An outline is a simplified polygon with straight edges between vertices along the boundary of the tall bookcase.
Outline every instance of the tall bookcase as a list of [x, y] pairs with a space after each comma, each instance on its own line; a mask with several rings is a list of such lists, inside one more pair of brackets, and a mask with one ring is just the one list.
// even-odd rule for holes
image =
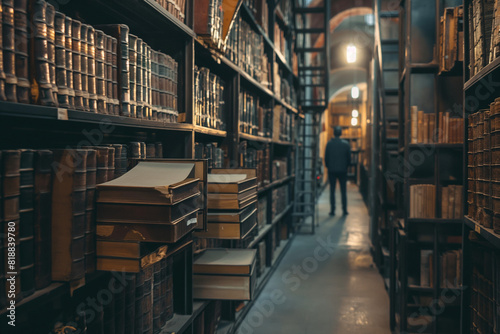
[[498, 315], [499, 306], [500, 266], [499, 259], [500, 240], [498, 220], [498, 205], [495, 204], [498, 197], [497, 185], [498, 181], [496, 153], [498, 145], [495, 139], [497, 131], [496, 121], [498, 114], [497, 102], [500, 95], [500, 90], [497, 83], [500, 71], [500, 57], [498, 57], [498, 28], [499, 20], [498, 1], [478, 1], [464, 0], [464, 42], [465, 56], [463, 90], [464, 94], [464, 121], [466, 125], [464, 150], [463, 167], [467, 171], [464, 176], [464, 197], [463, 250], [464, 254], [463, 269], [463, 279], [464, 289], [462, 301], [462, 333], [497, 332], [500, 319]]
[[408, 0], [401, 2], [400, 13], [399, 130], [399, 168], [393, 179], [396, 185], [399, 210], [403, 214], [392, 230], [391, 251], [395, 264], [391, 274], [391, 324], [397, 332], [412, 333], [455, 333], [460, 330], [457, 321], [460, 311], [461, 286], [459, 276], [461, 237], [461, 217], [448, 214], [444, 219], [449, 207], [450, 196], [443, 195], [443, 191], [455, 193], [463, 183], [463, 168], [459, 168], [463, 154], [463, 143], [454, 143], [444, 135], [447, 122], [440, 114], [449, 112], [449, 118], [461, 118], [462, 89], [462, 70], [440, 72], [441, 27], [440, 22], [446, 8], [460, 6], [462, 1], [422, 1]]
[[[258, 280], [255, 299], [287, 249], [294, 232], [291, 216], [293, 209], [293, 186], [295, 177], [294, 156], [296, 136], [296, 125], [301, 119], [295, 93], [299, 85], [293, 48], [294, 29], [291, 1], [252, 1], [224, 0], [223, 5], [231, 19], [224, 23], [224, 29], [234, 28], [237, 22], [245, 22], [254, 35], [261, 38], [268, 61], [269, 82], [264, 84], [255, 71], [251, 75], [240, 61], [230, 60], [228, 54], [216, 49], [194, 31], [198, 1], [190, 0], [185, 1], [185, 21], [181, 22], [155, 0], [90, 0], [85, 2], [73, 1], [62, 4], [55, 9], [91, 25], [126, 24], [132, 33], [145, 41], [155, 50], [159, 50], [171, 56], [178, 64], [178, 101], [179, 123], [171, 123], [143, 118], [135, 118], [28, 104], [0, 102], [0, 137], [1, 149], [33, 148], [60, 148], [135, 142], [163, 143], [163, 158], [187, 159], [200, 158], [198, 148], [209, 144], [224, 150], [223, 168], [253, 167], [248, 150], [269, 150], [268, 166], [270, 177], [258, 190], [259, 201], [267, 208], [257, 231], [247, 241], [223, 243], [225, 247], [258, 248], [261, 242], [265, 243], [265, 268]], [[16, 306], [18, 330], [23, 331], [22, 326], [35, 326], [39, 332], [50, 332], [58, 317], [48, 310], [74, 309], [76, 301], [96, 293], [113, 277], [108, 273], [99, 272], [87, 276], [85, 286], [73, 290], [69, 283], [54, 282], [49, 286], [21, 300]], [[162, 333], [201, 333], [205, 322], [216, 321], [217, 313], [212, 311], [213, 302], [191, 300], [191, 264], [198, 250], [183, 253], [176, 261], [175, 270], [186, 273], [176, 281], [184, 290], [185, 305], [176, 306], [174, 318], [163, 328]], [[222, 127], [210, 128], [197, 124], [195, 80], [195, 67], [207, 69], [221, 79], [224, 85]], [[240, 111], [247, 107], [241, 97], [243, 91], [253, 96], [266, 109], [270, 110], [271, 118], [263, 121], [270, 129], [269, 135], [243, 130]], [[242, 305], [225, 301], [222, 306], [222, 320], [216, 333], [234, 333], [250, 307], [249, 303]], [[242, 35], [234, 39], [235, 43], [239, 43]], [[0, 313], [4, 316], [8, 311], [4, 308]]]

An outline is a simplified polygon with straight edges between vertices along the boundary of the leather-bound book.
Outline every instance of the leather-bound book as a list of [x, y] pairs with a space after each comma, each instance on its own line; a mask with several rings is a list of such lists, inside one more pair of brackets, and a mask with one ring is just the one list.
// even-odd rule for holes
[[[16, 263], [14, 266], [10, 266], [6, 263], [7, 253], [7, 243], [3, 243], [2, 255], [4, 258], [4, 267], [5, 278], [9, 278], [8, 272], [15, 272], [19, 273], [20, 253], [20, 214], [19, 210], [20, 206], [20, 168], [21, 152], [18, 150], [8, 150], [2, 152], [2, 162], [3, 182], [2, 186], [3, 198], [3, 229], [6, 230], [8, 226], [16, 228], [14, 234], [16, 242]], [[16, 300], [20, 300], [22, 298], [21, 289], [21, 284], [20, 275], [16, 275]]]
[[68, 108], [75, 109], [75, 93], [74, 89], [73, 66], [73, 47], [72, 42], [73, 44], [72, 33], [72, 19], [69, 17], [65, 17], [65, 33], [66, 63], [66, 82], [68, 90], [68, 96], [69, 104]]
[[[116, 309], [116, 304], [115, 300], [116, 296], [115, 294], [109, 301], [107, 304], [103, 305], [104, 306], [103, 311], [103, 332], [107, 334], [115, 334], [115, 322], [116, 322], [115, 318], [116, 312], [115, 307]], [[116, 279], [115, 282], [117, 281]]]
[[89, 110], [92, 112], [97, 112], [97, 102], [96, 79], [96, 63], [95, 59], [96, 55], [95, 42], [95, 29], [89, 25], [87, 33], [87, 39], [88, 61], [87, 67], [88, 79], [89, 106]]
[[58, 96], [57, 100], [61, 108], [69, 108], [69, 100], [67, 83], [66, 64], [66, 45], [65, 22], [66, 16], [60, 12], [56, 12], [55, 17], [55, 54], [56, 76], [56, 81], [58, 92], [57, 96]]
[[153, 309], [152, 307], [153, 313], [153, 333], [159, 333], [163, 326], [161, 317], [162, 305], [161, 284], [162, 280], [161, 275], [161, 260], [153, 265], [154, 274], [153, 275]]
[[173, 281], [173, 257], [170, 256], [162, 261], [162, 293], [163, 299], [162, 318], [164, 323], [172, 318], [174, 314]]
[[119, 91], [118, 80], [119, 75], [118, 66], [119, 62], [118, 51], [118, 42], [116, 38], [112, 38], [112, 47], [111, 51], [112, 57], [111, 65], [112, 63], [112, 96], [114, 108], [114, 115], [120, 115]]
[[87, 150], [68, 150], [54, 150], [52, 208], [52, 280], [57, 281], [70, 281], [84, 278], [85, 272], [85, 230], [86, 208], [86, 168]]
[[[117, 40], [117, 46], [116, 50], [118, 59], [117, 60], [117, 73], [118, 97], [120, 105], [120, 115], [129, 117], [131, 116], [130, 103], [131, 99], [130, 86], [129, 49], [129, 27], [125, 25], [122, 24], [118, 25], [103, 25], [98, 27]], [[111, 66], [111, 88], [113, 91], [112, 80], [113, 77], [112, 72], [113, 61], [111, 56], [110, 62]], [[112, 92], [110, 96], [114, 96]]]
[[[3, 52], [3, 48], [0, 47], [0, 101], [4, 101], [6, 100], [5, 91], [5, 76], [4, 67]], [[3, 45], [3, 31], [2, 27], [3, 15], [3, 5], [1, 1], [0, 2], [0, 14], [0, 26], [0, 41], [0, 45]]]
[[137, 36], [130, 34], [129, 37], [129, 78], [130, 100], [130, 117], [137, 117], [136, 112], [136, 88], [137, 54]]
[[37, 290], [47, 287], [51, 282], [51, 207], [52, 173], [51, 166], [53, 159], [53, 155], [51, 151], [47, 150], [39, 150], [35, 152], [35, 214], [34, 231], [35, 239], [35, 286]]
[[95, 233], [96, 229], [95, 222], [95, 199], [97, 171], [97, 164], [96, 151], [90, 148], [87, 152], [87, 158], [86, 165], [87, 169], [86, 176], [86, 202], [85, 247], [85, 265], [87, 274], [95, 271], [96, 265], [96, 242]]
[[151, 68], [152, 65], [151, 60], [152, 50], [149, 45], [145, 44], [145, 73], [146, 76], [145, 81], [145, 109], [146, 107], [145, 114], [147, 115], [147, 119], [156, 120], [156, 115], [153, 115], [151, 105], [152, 85], [151, 78], [152, 73]]
[[142, 271], [136, 275], [135, 301], [135, 306], [134, 329], [134, 334], [142, 333], [143, 321], [143, 310], [142, 303], [143, 305], [144, 291], [145, 273], [146, 272]]
[[114, 296], [115, 312], [115, 334], [125, 334], [126, 307], [126, 287], [119, 280], [115, 280], [114, 285], [117, 292]]
[[97, 170], [96, 183], [99, 184], [104, 183], [109, 180], [108, 179], [108, 151], [107, 147], [99, 146], [91, 148], [96, 150], [97, 166]]
[[73, 88], [75, 92], [75, 102], [74, 102], [76, 110], [84, 110], [83, 99], [82, 82], [81, 63], [82, 59], [81, 52], [82, 52], [81, 47], [81, 28], [82, 24], [80, 21], [73, 19], [71, 26], [72, 31], [71, 34], [72, 38], [73, 76]]
[[108, 153], [108, 157], [107, 176], [107, 180], [110, 181], [114, 179], [116, 177], [114, 176], [115, 170], [115, 148], [113, 147], [107, 147]]
[[5, 91], [6, 99], [11, 102], [17, 102], [17, 86], [18, 82], [15, 69], [15, 61], [16, 57], [15, 52], [15, 30], [14, 7], [14, 0], [2, 0], [3, 17], [2, 22], [3, 23], [2, 30], [3, 54], [4, 68], [6, 79]]
[[56, 73], [56, 66], [55, 64], [56, 60], [55, 37], [55, 16], [56, 12], [54, 6], [50, 4], [47, 4], [46, 18], [47, 30], [47, 48], [48, 52], [49, 74], [49, 81], [52, 87], [53, 99], [57, 105], [58, 98], [57, 96], [58, 94], [57, 82]]
[[105, 36], [104, 32], [100, 30], [95, 30], [95, 39], [96, 61], [96, 81], [97, 103], [97, 109], [98, 113], [106, 114], [107, 111], [106, 102], [106, 93], [105, 70]]
[[33, 12], [32, 19], [35, 26], [35, 30], [32, 38], [33, 44], [31, 62], [32, 68], [34, 72], [34, 79], [33, 86], [39, 89], [34, 89], [33, 100], [38, 104], [46, 106], [57, 106], [54, 96], [53, 88], [50, 79], [49, 52], [48, 47], [47, 18], [47, 3], [41, 0], [37, 0], [33, 5]]
[[31, 295], [35, 291], [34, 258], [34, 172], [34, 150], [21, 150], [20, 171], [20, 202], [19, 209], [20, 221], [19, 225], [20, 233], [20, 260], [21, 290], [24, 297]]
[[30, 86], [29, 77], [28, 54], [28, 0], [15, 0], [14, 3], [15, 27], [15, 70], [18, 81], [17, 86], [17, 100], [21, 103], [30, 103], [29, 94]]
[[142, 50], [143, 40], [138, 37], [136, 44], [137, 55], [136, 58], [136, 80], [135, 78], [136, 86], [136, 118], [145, 118], [142, 112], [143, 100], [143, 48]]
[[136, 285], [136, 278], [137, 274], [134, 274], [127, 277], [127, 284], [125, 290], [125, 333], [130, 334], [135, 334], [135, 307]]
[[146, 158], [155, 158], [156, 156], [156, 149], [155, 144], [151, 143], [148, 143], [146, 147]]
[[112, 53], [113, 37], [106, 35], [105, 38], [105, 73], [106, 89], [108, 104], [107, 106], [108, 114], [115, 115], [113, 96], [113, 92], [112, 77], [113, 76], [112, 69]]
[[81, 55], [80, 53], [81, 60], [80, 62], [81, 70], [82, 94], [83, 110], [89, 111], [89, 102], [88, 79], [88, 44], [87, 39], [89, 26], [85, 24], [81, 24], [81, 29], [80, 37], [81, 43]]
[[143, 325], [142, 329], [144, 334], [153, 334], [153, 284], [154, 266], [149, 266], [144, 269], [145, 274], [144, 281], [144, 294], [142, 304], [143, 314], [142, 325]]

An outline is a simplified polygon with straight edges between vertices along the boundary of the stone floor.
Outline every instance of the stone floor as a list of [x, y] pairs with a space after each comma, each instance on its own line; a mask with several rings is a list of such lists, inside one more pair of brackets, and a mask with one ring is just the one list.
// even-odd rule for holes
[[[349, 207], [349, 215], [345, 217], [338, 215], [332, 217], [328, 216], [329, 208], [328, 188], [321, 196], [319, 206], [319, 218], [320, 224], [315, 235], [306, 234], [305, 230], [295, 237], [288, 251], [238, 330], [237, 334], [275, 334], [279, 333], [298, 334], [389, 334], [389, 299], [382, 279], [373, 263], [369, 248], [369, 218], [367, 209], [356, 186], [350, 185], [348, 189]], [[337, 209], [342, 206], [338, 202]], [[339, 201], [341, 196], [336, 196]]]

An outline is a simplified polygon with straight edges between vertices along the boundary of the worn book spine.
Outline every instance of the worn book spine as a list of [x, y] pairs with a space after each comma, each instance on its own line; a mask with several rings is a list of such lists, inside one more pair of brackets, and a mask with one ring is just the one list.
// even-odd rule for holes
[[17, 86], [18, 82], [15, 69], [16, 69], [15, 62], [16, 58], [15, 49], [15, 29], [14, 6], [14, 0], [2, 0], [3, 17], [2, 19], [3, 27], [2, 25], [3, 51], [4, 69], [6, 78], [5, 91], [6, 99], [11, 102], [17, 102]]
[[58, 92], [56, 72], [56, 46], [55, 19], [56, 11], [53, 5], [47, 4], [46, 18], [47, 30], [47, 47], [48, 53], [49, 75], [49, 81], [51, 85], [52, 89], [53, 100], [56, 105], [58, 105]]
[[111, 333], [111, 334], [115, 333], [115, 321], [116, 323], [115, 317], [116, 313], [115, 312], [116, 303], [115, 298], [116, 298], [116, 294], [111, 298], [110, 298], [109, 302], [104, 305], [103, 306], [103, 333]]
[[112, 69], [112, 47], [114, 38], [108, 35], [105, 35], [105, 75], [106, 95], [108, 103], [107, 104], [107, 113], [111, 115], [115, 114], [113, 98]]
[[96, 183], [99, 184], [104, 183], [108, 181], [108, 164], [109, 166], [108, 157], [108, 151], [107, 147], [94, 147], [92, 148], [96, 150], [97, 170]]
[[[19, 273], [20, 255], [20, 230], [19, 226], [20, 222], [20, 191], [21, 177], [20, 172], [21, 152], [18, 150], [8, 150], [2, 152], [2, 162], [3, 182], [2, 186], [3, 198], [3, 230], [7, 232], [9, 227], [15, 227], [15, 232], [9, 232], [14, 234], [15, 242], [15, 263], [13, 266], [8, 264], [6, 261], [8, 254], [7, 242], [4, 242], [2, 252], [5, 277], [9, 276], [5, 273], [11, 272], [15, 272]], [[16, 275], [16, 289], [15, 287], [16, 300], [22, 300], [20, 275]], [[7, 285], [4, 285], [2, 289], [7, 289]]]
[[136, 296], [136, 278], [137, 274], [127, 275], [127, 284], [125, 288], [125, 319], [124, 323], [125, 333], [135, 334], [135, 310], [136, 304], [135, 306]]
[[66, 50], [65, 15], [59, 12], [56, 12], [55, 17], [55, 59], [56, 81], [58, 93], [57, 94], [57, 100], [56, 100], [61, 108], [69, 108], [69, 100], [67, 83], [66, 64]]
[[[5, 91], [5, 82], [6, 76], [5, 78], [4, 64], [3, 49], [4, 48], [0, 47], [0, 101], [4, 101], [6, 100]], [[0, 41], [4, 40], [3, 39], [3, 23], [2, 25], [3, 19], [3, 4], [0, 0]], [[1, 44], [3, 45], [3, 41]], [[3, 290], [0, 289], [2, 292]]]
[[87, 149], [86, 172], [86, 205], [85, 228], [85, 266], [87, 274], [95, 271], [96, 267], [96, 238], [95, 234], [96, 230], [95, 217], [95, 198], [97, 179], [97, 152], [92, 149]]
[[153, 333], [159, 333], [163, 325], [161, 318], [162, 307], [161, 284], [161, 261], [157, 261], [153, 266], [154, 273], [153, 276], [153, 290], [152, 294], [153, 298], [153, 309], [152, 307], [153, 315]]
[[[115, 314], [114, 318], [115, 322], [114, 327], [114, 332], [109, 333], [122, 334], [126, 334], [125, 320], [126, 322], [126, 286], [121, 282], [117, 279], [114, 283], [115, 283], [115, 287], [118, 292], [114, 294]], [[130, 284], [127, 280], [125, 284]]]
[[106, 92], [105, 69], [105, 36], [104, 32], [100, 30], [95, 30], [95, 40], [96, 62], [96, 83], [97, 105], [97, 111], [102, 114], [106, 114], [107, 110]]
[[14, 0], [15, 44], [15, 70], [18, 82], [17, 83], [17, 102], [22, 103], [29, 103], [30, 101], [29, 95], [30, 91], [29, 71], [28, 60], [28, 0]]
[[90, 112], [97, 112], [97, 101], [96, 66], [96, 59], [95, 36], [95, 30], [93, 27], [89, 26], [87, 33], [87, 48], [88, 54], [87, 73], [88, 77], [89, 109]]
[[56, 281], [70, 281], [83, 279], [85, 274], [85, 231], [86, 209], [86, 172], [87, 150], [54, 150], [54, 156], [52, 206], [52, 278]]
[[144, 271], [142, 271], [136, 275], [135, 301], [135, 306], [134, 329], [134, 334], [142, 334], [143, 320], [143, 307], [142, 307], [144, 295], [144, 289], [145, 275]]
[[118, 42], [115, 37], [112, 41], [112, 98], [114, 107], [114, 111], [115, 115], [120, 115], [119, 89], [118, 80]]
[[30, 295], [35, 291], [34, 254], [34, 168], [34, 150], [21, 150], [20, 165], [20, 200], [19, 204], [20, 254], [20, 262], [21, 290], [24, 298]]
[[70, 109], [75, 109], [75, 97], [76, 99], [74, 87], [73, 66], [73, 50], [72, 41], [73, 43], [72, 34], [72, 19], [68, 17], [65, 17], [65, 33], [66, 63], [66, 82], [68, 90], [68, 100]]
[[130, 114], [131, 117], [137, 117], [136, 110], [136, 98], [137, 94], [136, 93], [137, 61], [137, 36], [130, 34], [129, 37], [129, 84]]
[[110, 181], [114, 179], [115, 177], [115, 148], [113, 147], [107, 147], [108, 164], [107, 167], [107, 180]]
[[143, 98], [143, 79], [142, 70], [143, 72], [142, 63], [142, 56], [143, 58], [142, 46], [143, 42], [142, 39], [138, 38], [136, 43], [137, 47], [136, 62], [136, 80], [135, 78], [136, 84], [136, 118], [145, 118], [142, 112]]
[[80, 21], [73, 19], [71, 26], [72, 48], [73, 80], [73, 87], [75, 94], [74, 105], [77, 110], [84, 110], [83, 100], [81, 62], [82, 58], [81, 53], [82, 51], [81, 46], [82, 42], [81, 33], [81, 28], [82, 24]]
[[51, 170], [51, 166], [53, 159], [53, 155], [51, 151], [47, 150], [39, 150], [35, 152], [35, 201], [34, 205], [35, 213], [34, 229], [35, 243], [35, 286], [37, 290], [47, 287], [51, 282], [51, 189], [52, 177]]
[[82, 97], [82, 109], [86, 111], [90, 111], [89, 102], [88, 69], [89, 51], [88, 40], [87, 38], [88, 34], [89, 26], [83, 23], [81, 26], [80, 38], [81, 42], [80, 64], [81, 68], [81, 75]]
[[142, 302], [143, 317], [142, 318], [142, 329], [144, 334], [149, 333], [147, 334], [153, 333], [153, 266], [149, 266], [144, 269], [145, 274], [144, 281], [144, 294]]

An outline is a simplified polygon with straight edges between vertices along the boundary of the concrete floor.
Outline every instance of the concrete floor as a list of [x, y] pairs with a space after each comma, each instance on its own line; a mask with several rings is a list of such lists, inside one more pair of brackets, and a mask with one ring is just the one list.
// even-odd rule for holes
[[[389, 300], [382, 278], [373, 264], [369, 249], [369, 220], [368, 213], [356, 186], [349, 185], [348, 190], [348, 216], [343, 217], [338, 214], [333, 217], [328, 216], [329, 208], [329, 189], [325, 191], [320, 199], [319, 210], [320, 225], [315, 235], [301, 234], [296, 236], [288, 251], [238, 330], [237, 334], [275, 334], [279, 333], [296, 334], [390, 334], [389, 323]], [[339, 201], [337, 208], [342, 208]]]

